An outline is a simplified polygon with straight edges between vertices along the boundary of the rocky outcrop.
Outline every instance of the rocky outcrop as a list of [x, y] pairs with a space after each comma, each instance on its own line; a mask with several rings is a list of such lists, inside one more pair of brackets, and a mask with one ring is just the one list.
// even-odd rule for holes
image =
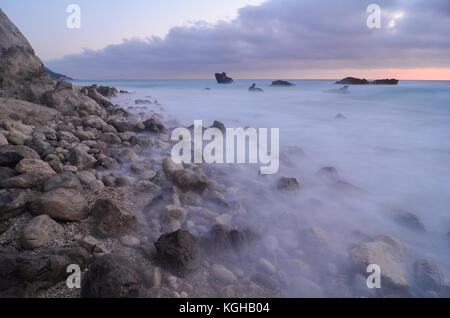
[[390, 79], [376, 80], [371, 82], [365, 79], [361, 79], [352, 77], [347, 77], [337, 82], [334, 84], [349, 85], [367, 85], [371, 84], [376, 85], [397, 85], [399, 81], [395, 79]]
[[234, 82], [234, 81], [230, 76], [229, 78], [225, 72], [221, 73], [216, 73], [215, 76], [216, 79], [219, 84], [229, 84]]
[[264, 90], [260, 88], [257, 88], [255, 83], [253, 83], [249, 88], [249, 92], [264, 92]]
[[52, 87], [53, 83], [50, 77], [47, 73], [42, 63], [27, 40], [0, 8], [0, 96], [4, 97], [20, 99], [35, 103], [39, 103], [41, 94]]
[[276, 87], [284, 86], [285, 87], [290, 87], [295, 86], [297, 85], [288, 81], [282, 80], [276, 80], [278, 81], [273, 81], [271, 85], [271, 86]]

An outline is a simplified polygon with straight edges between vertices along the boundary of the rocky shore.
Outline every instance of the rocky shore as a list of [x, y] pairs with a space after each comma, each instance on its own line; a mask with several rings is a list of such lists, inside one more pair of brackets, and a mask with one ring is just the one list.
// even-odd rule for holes
[[[225, 177], [233, 171], [239, 173], [239, 166], [225, 167], [175, 163], [170, 159], [172, 125], [151, 108], [159, 104], [152, 100], [136, 101], [136, 105], [146, 104], [145, 108], [136, 107], [125, 109], [111, 101], [114, 96], [130, 93], [110, 87], [80, 87], [67, 82], [51, 80], [26, 39], [0, 10], [0, 297], [82, 297], [86, 298], [123, 297], [248, 297], [252, 298], [294, 296], [316, 297], [441, 296], [449, 295], [450, 285], [441, 267], [428, 260], [415, 259], [406, 245], [390, 235], [369, 237], [359, 233], [353, 235], [360, 241], [346, 252], [344, 264], [334, 265], [331, 261], [343, 255], [336, 247], [334, 234], [314, 224], [299, 224], [297, 219], [282, 211], [258, 214], [258, 207], [241, 195], [247, 191]], [[279, 176], [252, 187], [261, 205], [273, 200], [288, 201], [306, 186], [296, 178]], [[335, 168], [327, 167], [317, 172], [317, 178], [346, 193], [363, 196], [365, 191], [342, 180]], [[379, 291], [366, 289], [366, 268], [373, 263], [380, 264], [386, 287]], [[81, 288], [67, 288], [68, 266], [74, 264], [81, 268]], [[396, 215], [404, 224], [425, 232], [415, 215], [398, 210]], [[284, 226], [280, 236], [266, 235], [263, 223]], [[285, 164], [291, 164], [290, 157], [303, 155], [302, 149], [290, 149], [282, 154], [281, 159]], [[213, 125], [223, 130], [225, 126], [217, 120]], [[255, 215], [263, 221], [251, 223]], [[321, 202], [307, 202], [311, 208]], [[413, 277], [408, 268], [413, 261]]]

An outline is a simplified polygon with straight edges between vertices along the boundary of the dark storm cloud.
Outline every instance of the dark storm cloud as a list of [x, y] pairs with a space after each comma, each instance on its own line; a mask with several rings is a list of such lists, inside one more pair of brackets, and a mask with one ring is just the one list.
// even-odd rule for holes
[[[333, 0], [311, 1], [287, 0], [270, 0], [261, 5], [242, 8], [236, 20], [209, 25], [200, 22], [190, 27], [173, 27], [164, 39], [157, 37], [125, 40], [122, 44], [109, 46], [99, 51], [86, 50], [82, 53], [47, 62], [50, 68], [81, 78], [158, 78], [176, 76], [188, 76], [208, 75], [213, 72], [225, 70], [231, 72], [267, 72], [285, 70], [360, 68], [450, 67], [450, 4], [448, 0], [419, 0], [375, 1], [367, 2], [358, 0], [337, 1]], [[366, 7], [371, 2], [378, 4], [382, 9], [382, 29], [371, 29], [366, 26], [367, 16]], [[396, 19], [394, 27], [389, 27], [393, 17], [403, 11], [403, 18]]]

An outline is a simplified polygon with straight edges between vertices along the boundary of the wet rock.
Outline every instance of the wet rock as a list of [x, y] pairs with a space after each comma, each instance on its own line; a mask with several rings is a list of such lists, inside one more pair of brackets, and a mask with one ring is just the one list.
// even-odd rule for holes
[[90, 268], [82, 283], [81, 298], [138, 298], [142, 282], [141, 276], [135, 268], [129, 261], [122, 257], [108, 254], [96, 259]]
[[210, 269], [210, 273], [212, 277], [217, 283], [224, 284], [231, 284], [237, 282], [237, 279], [233, 272], [224, 266], [219, 264], [213, 264]]
[[81, 184], [79, 180], [76, 176], [76, 175], [71, 172], [66, 172], [59, 174], [52, 177], [47, 180], [44, 184], [44, 192], [48, 192], [55, 189], [59, 188], [74, 189], [81, 189]]
[[172, 233], [162, 235], [155, 244], [157, 252], [158, 258], [164, 266], [179, 273], [183, 273], [192, 270], [198, 266], [198, 256], [199, 252], [196, 240], [193, 235], [186, 231], [180, 230]]
[[225, 225], [217, 224], [212, 227], [206, 238], [205, 244], [211, 251], [217, 254], [228, 251], [232, 251], [239, 252], [245, 249], [252, 241], [256, 239], [256, 234], [249, 230], [244, 230], [232, 229]]
[[414, 271], [414, 277], [415, 281], [419, 288], [421, 288], [423, 292], [428, 291], [434, 291], [440, 293], [445, 285], [446, 278], [444, 273], [440, 266], [428, 260], [416, 260], [413, 267]]
[[385, 284], [395, 288], [402, 289], [409, 288], [410, 284], [408, 278], [406, 266], [406, 248], [403, 243], [392, 237], [388, 236], [382, 236], [373, 241], [359, 244], [359, 245], [350, 251], [350, 258], [354, 265], [360, 269], [361, 273], [365, 273], [367, 268], [371, 264], [376, 264], [380, 266], [382, 270], [381, 273], [382, 280]]
[[19, 215], [24, 212], [28, 199], [28, 195], [25, 190], [15, 189], [9, 189], [5, 190], [0, 190], [0, 222]]
[[116, 237], [126, 233], [132, 229], [137, 224], [137, 218], [133, 213], [120, 207], [111, 200], [109, 199], [98, 199], [92, 209], [92, 214], [94, 218], [96, 234], [102, 237]]
[[394, 208], [393, 211], [393, 216], [396, 222], [410, 229], [417, 231], [425, 231], [425, 227], [418, 217], [418, 216], [404, 209], [400, 208]]
[[20, 146], [8, 145], [0, 148], [0, 166], [14, 168], [21, 160], [26, 158], [31, 159], [40, 159], [39, 154], [34, 150], [26, 146], [18, 145]]
[[202, 190], [206, 188], [210, 185], [210, 180], [203, 171], [199, 168], [192, 169], [188, 169], [178, 170], [173, 173], [172, 176], [175, 182], [183, 191], [196, 190]]
[[51, 242], [55, 240], [61, 240], [64, 236], [64, 231], [63, 227], [46, 215], [41, 215], [33, 218], [25, 227], [21, 237], [21, 243], [24, 248], [30, 250], [39, 248], [45, 246]]
[[79, 146], [77, 146], [70, 152], [67, 158], [67, 161], [78, 168], [79, 171], [93, 168], [97, 161], [93, 156], [89, 155], [85, 149]]
[[144, 126], [145, 126], [145, 130], [156, 133], [164, 133], [167, 131], [165, 127], [162, 123], [160, 119], [155, 115], [151, 118], [143, 122]]
[[135, 186], [136, 191], [141, 192], [156, 192], [160, 191], [160, 187], [153, 183], [149, 181], [143, 180], [139, 181], [138, 181]]
[[168, 176], [173, 176], [175, 172], [180, 171], [184, 169], [184, 167], [182, 163], [175, 163], [172, 159], [171, 157], [167, 157], [163, 162], [162, 164], [163, 170]]
[[298, 190], [302, 187], [301, 186], [299, 182], [296, 178], [291, 178], [283, 177], [278, 181], [277, 188], [280, 190], [287, 190], [289, 191]]
[[87, 208], [87, 203], [83, 196], [77, 191], [72, 189], [58, 188], [59, 189], [52, 190], [34, 198], [29, 202], [28, 207], [33, 214], [36, 215], [46, 214], [53, 219], [57, 220], [73, 222], [82, 220], [88, 217], [89, 212]]

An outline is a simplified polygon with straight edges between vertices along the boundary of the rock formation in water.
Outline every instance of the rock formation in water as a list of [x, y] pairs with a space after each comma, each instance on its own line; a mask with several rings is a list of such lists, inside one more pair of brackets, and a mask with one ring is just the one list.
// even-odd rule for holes
[[370, 85], [368, 84], [377, 85], [397, 85], [399, 81], [395, 79], [388, 79], [376, 80], [371, 82], [365, 79], [361, 79], [352, 77], [347, 77], [337, 82], [334, 84], [349, 85]]
[[219, 84], [229, 84], [234, 82], [234, 81], [230, 76], [229, 78], [225, 72], [221, 73], [216, 73], [215, 76], [216, 79]]
[[254, 83], [249, 87], [249, 91], [252, 92], [264, 92], [264, 90], [260, 88], [257, 88], [255, 83]]
[[279, 86], [283, 86], [288, 87], [295, 86], [297, 85], [288, 81], [282, 80], [276, 80], [278, 81], [273, 81], [271, 85], [271, 86], [275, 87]]

